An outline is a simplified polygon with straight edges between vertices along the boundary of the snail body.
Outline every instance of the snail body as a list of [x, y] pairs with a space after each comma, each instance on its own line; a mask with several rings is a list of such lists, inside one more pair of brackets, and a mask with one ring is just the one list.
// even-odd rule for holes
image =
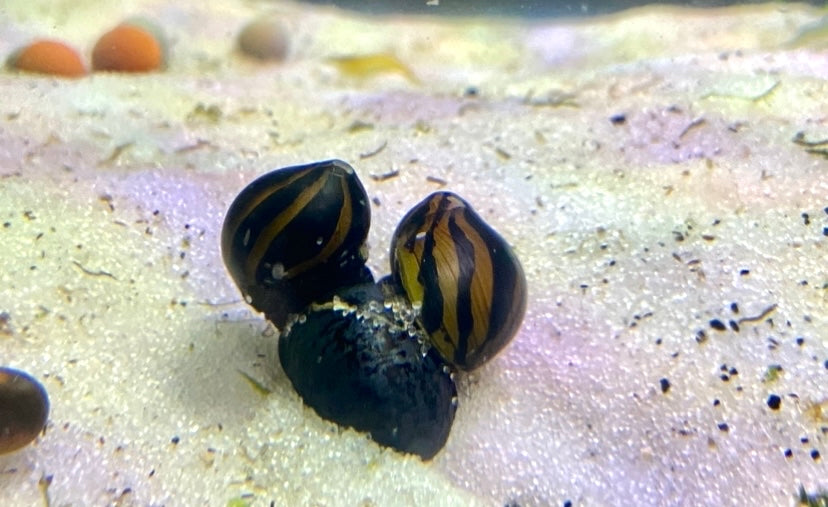
[[322, 300], [338, 288], [373, 280], [365, 264], [367, 254], [364, 245], [370, 225], [370, 209], [366, 193], [353, 168], [340, 159], [274, 170], [260, 177], [243, 189], [230, 206], [222, 230], [222, 251], [224, 262], [237, 285], [253, 307], [262, 312], [278, 327], [282, 327], [291, 313], [299, 312], [313, 301]]
[[413, 305], [420, 308], [421, 320], [433, 345], [448, 362], [461, 369], [471, 370], [480, 366], [494, 356], [510, 342], [520, 325], [526, 308], [527, 289], [525, 276], [519, 261], [506, 241], [480, 217], [468, 203], [457, 195], [449, 192], [438, 192], [429, 196], [409, 211], [399, 224], [393, 236], [390, 256], [393, 278], [404, 290]]

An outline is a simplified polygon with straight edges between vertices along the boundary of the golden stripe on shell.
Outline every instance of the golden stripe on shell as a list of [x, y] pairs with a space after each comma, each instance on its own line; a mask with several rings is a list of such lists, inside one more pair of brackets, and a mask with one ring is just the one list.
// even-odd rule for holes
[[403, 289], [413, 305], [420, 307], [420, 319], [433, 345], [447, 361], [462, 369], [470, 370], [482, 365], [509, 343], [520, 326], [526, 307], [526, 279], [520, 264], [507, 242], [478, 215], [466, 201], [451, 192], [438, 192], [429, 196], [410, 211], [399, 224], [392, 239], [391, 256], [392, 277]]
[[228, 210], [222, 230], [222, 252], [225, 263], [232, 277], [252, 306], [266, 313], [277, 326], [282, 326], [287, 315], [301, 310], [309, 303], [325, 296], [340, 286], [363, 282], [370, 276], [365, 267], [365, 242], [370, 224], [370, 208], [366, 193], [353, 168], [342, 160], [331, 160], [275, 170], [257, 179], [243, 189]]

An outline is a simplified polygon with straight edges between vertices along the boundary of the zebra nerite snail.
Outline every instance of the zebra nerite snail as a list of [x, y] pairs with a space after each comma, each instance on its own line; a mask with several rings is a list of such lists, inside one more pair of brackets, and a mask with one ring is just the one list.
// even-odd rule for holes
[[521, 265], [505, 240], [484, 221], [465, 200], [450, 192], [438, 192], [429, 196], [409, 211], [399, 224], [393, 236], [390, 257], [393, 278], [404, 290], [412, 304], [420, 308], [420, 317], [433, 345], [445, 360], [463, 370], [472, 370], [482, 365], [509, 343], [519, 327], [526, 308], [526, 281]]
[[392, 274], [376, 283], [366, 265], [365, 241], [371, 220], [367, 195], [352, 167], [339, 159], [274, 170], [249, 184], [231, 204], [222, 231], [222, 253], [227, 268], [246, 300], [279, 328], [279, 361], [298, 394], [323, 418], [370, 433], [375, 442], [429, 459], [444, 446], [458, 406], [452, 368], [470, 370], [480, 366], [505, 347], [517, 331], [526, 307], [526, 283], [522, 268], [508, 244], [459, 196], [444, 191], [431, 195], [406, 214], [394, 234], [391, 253]]
[[339, 159], [274, 170], [251, 182], [235, 199], [227, 212], [222, 231], [222, 255], [229, 272], [249, 303], [280, 328], [284, 326], [288, 315], [302, 311], [311, 302], [320, 301], [340, 287], [373, 281], [365, 263], [367, 255], [364, 244], [370, 225], [370, 208], [365, 190], [351, 166]]

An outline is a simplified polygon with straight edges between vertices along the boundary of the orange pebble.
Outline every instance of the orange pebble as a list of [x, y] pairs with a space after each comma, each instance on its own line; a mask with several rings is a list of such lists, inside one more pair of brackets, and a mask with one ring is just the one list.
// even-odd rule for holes
[[163, 50], [160, 42], [151, 32], [141, 27], [129, 24], [122, 24], [102, 35], [94, 47], [92, 55], [92, 65], [95, 70], [104, 71], [133, 72], [148, 72], [157, 70], [163, 65]]
[[80, 57], [76, 51], [62, 42], [49, 40], [40, 40], [32, 43], [13, 54], [9, 60], [10, 67], [24, 71], [67, 77], [81, 77], [87, 72]]

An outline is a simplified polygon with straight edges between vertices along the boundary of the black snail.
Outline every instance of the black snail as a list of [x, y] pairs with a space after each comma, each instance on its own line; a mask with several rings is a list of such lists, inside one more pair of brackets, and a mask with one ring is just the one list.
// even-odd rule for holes
[[482, 365], [508, 344], [520, 326], [526, 308], [526, 279], [520, 264], [507, 242], [482, 219], [465, 200], [450, 192], [436, 192], [410, 210], [399, 224], [393, 236], [390, 256], [393, 278], [403, 288], [412, 304], [420, 308], [422, 322], [434, 345], [446, 360], [461, 369], [471, 370]]
[[42, 432], [47, 421], [49, 410], [49, 401], [45, 390], [39, 382], [28, 374], [22, 371], [6, 367], [0, 367], [0, 454], [8, 453], [26, 446]]
[[279, 357], [284, 370], [300, 395], [321, 417], [370, 433], [375, 442], [429, 459], [441, 449], [446, 441], [453, 421], [456, 407], [456, 389], [449, 370], [433, 348], [423, 349], [424, 332], [416, 325], [412, 308], [402, 297], [386, 291], [378, 284], [365, 284], [345, 289], [331, 302], [321, 305], [313, 305], [293, 322], [279, 341]]
[[378, 443], [430, 460], [444, 445], [453, 422], [457, 401], [451, 366], [471, 370], [491, 358], [509, 342], [520, 325], [526, 307], [526, 281], [520, 265], [507, 243], [460, 197], [446, 192], [435, 193], [410, 211], [397, 227], [392, 244], [392, 275], [376, 283], [366, 265], [365, 241], [371, 219], [367, 196], [353, 169], [346, 162], [332, 160], [276, 170], [261, 177], [244, 189], [230, 207], [222, 231], [222, 254], [229, 271], [249, 303], [280, 328], [279, 361], [298, 394], [322, 417], [367, 433]]

